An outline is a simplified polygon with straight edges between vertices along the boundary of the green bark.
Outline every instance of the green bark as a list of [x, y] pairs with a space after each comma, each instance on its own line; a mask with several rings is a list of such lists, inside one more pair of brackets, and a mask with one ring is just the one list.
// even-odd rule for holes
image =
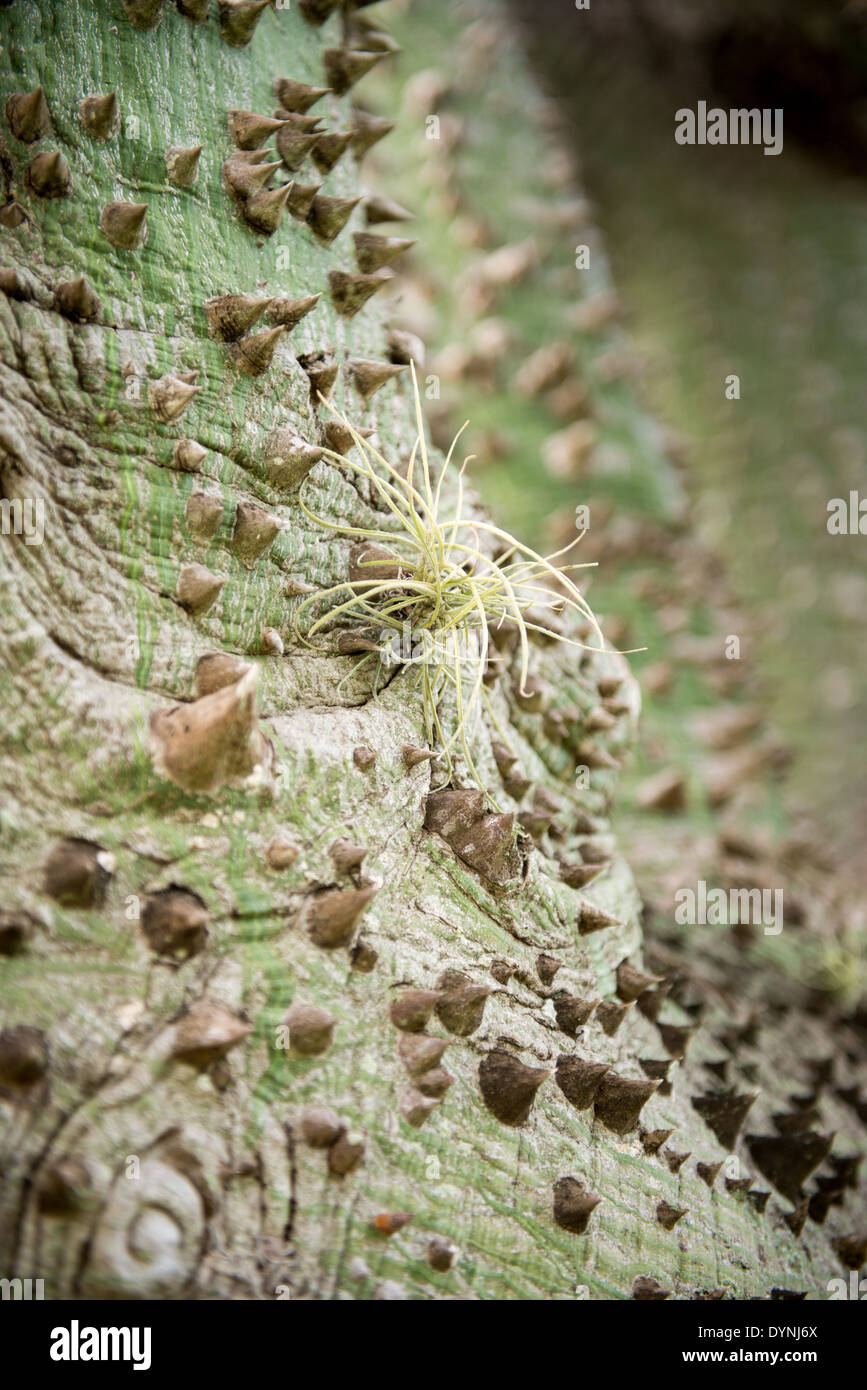
[[[1, 300], [2, 496], [45, 501], [44, 544], [3, 536], [3, 933], [0, 1098], [4, 1120], [0, 1271], [45, 1280], [49, 1296], [177, 1298], [516, 1298], [629, 1297], [635, 1277], [651, 1276], [682, 1298], [713, 1288], [743, 1297], [783, 1287], [819, 1292], [838, 1271], [834, 1219], [796, 1239], [781, 1217], [791, 1204], [775, 1191], [762, 1213], [720, 1176], [711, 1190], [690, 1165], [676, 1171], [621, 1120], [609, 1074], [596, 1104], [577, 1109], [549, 1075], [522, 1123], [508, 1077], [484, 1071], [506, 1056], [538, 1069], [575, 1054], [635, 1083], [647, 1080], [638, 1060], [679, 1051], [676, 1038], [635, 1007], [611, 1034], [593, 1020], [574, 1041], [554, 1012], [558, 993], [612, 1003], [631, 992], [619, 965], [641, 966], [640, 899], [607, 821], [615, 773], [594, 769], [589, 790], [573, 784], [587, 737], [619, 760], [634, 736], [639, 694], [622, 659], [540, 644], [532, 650], [541, 708], [521, 707], [514, 656], [489, 691], [494, 716], [475, 732], [472, 752], [501, 811], [552, 799], [557, 818], [535, 849], [519, 834], [505, 875], [489, 871], [463, 838], [431, 828], [431, 765], [405, 766], [403, 749], [423, 743], [422, 711], [408, 670], [398, 671], [376, 695], [369, 665], [294, 641], [299, 593], [346, 579], [350, 544], [313, 525], [269, 467], [280, 428], [316, 444], [322, 427], [298, 353], [387, 361], [381, 298], [347, 321], [332, 308], [328, 272], [355, 271], [351, 233], [366, 226], [362, 205], [330, 247], [295, 219], [264, 237], [247, 227], [221, 184], [229, 109], [272, 113], [276, 78], [323, 84], [323, 49], [341, 47], [342, 13], [313, 28], [294, 7], [264, 12], [247, 49], [224, 42], [215, 12], [200, 26], [165, 5], [156, 29], [137, 30], [118, 3], [45, 10], [22, 0], [1, 16], [7, 65], [2, 98], [44, 86], [52, 129], [30, 145], [4, 127], [7, 203], [20, 203], [25, 221], [0, 229], [4, 264], [24, 277]], [[224, 293], [301, 298], [322, 292], [322, 300], [279, 345], [269, 369], [253, 379], [238, 370], [238, 350], [208, 335], [203, 303]], [[736, 1015], [716, 1001], [690, 1047], [690, 1072], [640, 1111], [644, 1130], [676, 1129], [676, 1147], [709, 1164], [728, 1153], [692, 1102], [710, 1089], [697, 1064], [719, 1055], [714, 1035]], [[442, 1100], [411, 1084], [412, 1046], [390, 1010], [408, 991], [446, 989], [424, 1031], [450, 1044], [442, 1063], [454, 1081]], [[334, 396], [399, 461], [415, 437], [408, 386], [389, 383], [364, 409], [342, 369]], [[371, 498], [324, 458], [301, 485], [307, 507], [335, 521], [384, 526]], [[258, 669], [258, 705], [224, 685], [216, 723], [202, 729], [213, 706], [193, 700], [197, 661], [225, 652]], [[147, 203], [148, 242], [138, 250], [114, 247], [98, 229], [110, 202]], [[71, 197], [39, 198], [24, 173], [35, 154], [56, 150], [69, 162]], [[182, 571], [196, 564], [224, 581], [213, 606], [195, 617], [177, 599]], [[58, 311], [57, 287], [85, 275], [102, 304], [96, 322], [78, 323]], [[77, 118], [82, 99], [116, 91], [121, 129], [95, 141]], [[581, 844], [609, 854], [603, 874], [580, 890], [561, 880], [558, 861], [577, 861]], [[195, 372], [200, 389], [178, 419], [166, 420], [157, 382]], [[204, 146], [192, 188], [167, 182], [165, 150]], [[324, 181], [323, 196], [356, 197], [365, 179], [347, 153]], [[519, 804], [505, 787], [491, 747], [509, 745], [530, 787]], [[219, 498], [219, 524], [207, 541], [191, 525], [191, 494]], [[317, 104], [329, 130], [347, 129], [352, 95]], [[181, 438], [207, 450], [196, 474], [172, 464]], [[445, 971], [493, 990], [473, 1011]], [[613, 729], [590, 735], [586, 716], [606, 700], [616, 711]], [[580, 1235], [581, 1209], [569, 1176], [602, 1199]], [[345, 839], [366, 849], [362, 865], [343, 869], [331, 849]], [[670, 999], [658, 1019], [671, 1029], [692, 1025], [692, 1016]], [[331, 1015], [321, 1052], [314, 1024], [304, 1004]], [[261, 548], [255, 506], [281, 527]], [[171, 959], [165, 944], [182, 927], [189, 959]], [[851, 1152], [855, 1131], [841, 1102], [841, 1153]], [[359, 925], [339, 933], [335, 911], [357, 906]], [[738, 1147], [727, 1173], [755, 1172], [747, 1152]], [[194, 731], [206, 752], [178, 772]], [[265, 628], [278, 632], [285, 651], [262, 651]], [[281, 835], [298, 854], [275, 868]], [[596, 908], [615, 921], [587, 935]], [[669, 1230], [663, 1205], [688, 1212]], [[562, 962], [553, 980], [539, 954]], [[298, 180], [321, 182], [308, 162]]]

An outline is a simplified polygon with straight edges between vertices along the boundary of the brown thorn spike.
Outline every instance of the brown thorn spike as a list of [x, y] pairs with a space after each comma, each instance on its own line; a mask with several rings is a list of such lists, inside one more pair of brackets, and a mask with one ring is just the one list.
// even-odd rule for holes
[[245, 110], [231, 109], [227, 113], [228, 130], [231, 141], [242, 151], [256, 151], [276, 132], [282, 129], [287, 122]]
[[[395, 122], [383, 120], [382, 115], [371, 115], [370, 111], [363, 111], [359, 106], [353, 109], [352, 128], [353, 133], [352, 148], [354, 156], [359, 160], [370, 150], [395, 129]], [[383, 221], [393, 221], [393, 218], [383, 218]]]
[[255, 230], [266, 235], [271, 235], [279, 229], [292, 187], [290, 183], [273, 190], [258, 190], [249, 195], [242, 207], [242, 214], [247, 223]]
[[682, 1060], [685, 1056], [694, 1031], [692, 1028], [673, 1025], [657, 1023], [663, 1045], [672, 1057], [677, 1060]]
[[[356, 3], [349, 17], [349, 47], [370, 51], [381, 51], [385, 53], [398, 53], [402, 51], [401, 46], [393, 36], [380, 28], [374, 21], [362, 16], [357, 12], [365, 6]], [[376, 0], [368, 0], [369, 3], [376, 3]]]
[[381, 51], [366, 51], [354, 49], [343, 49], [327, 48], [322, 55], [326, 81], [337, 96], [342, 96], [387, 55]]
[[663, 977], [648, 975], [624, 961], [617, 967], [617, 994], [623, 1001], [634, 1001], [649, 988], [662, 983]]
[[171, 373], [148, 385], [148, 402], [156, 417], [163, 422], [171, 422], [182, 415], [202, 388]]
[[331, 300], [338, 314], [347, 319], [354, 317], [371, 297], [391, 282], [392, 275], [355, 275], [339, 270], [331, 270], [328, 277]]
[[0, 206], [0, 225], [13, 230], [20, 226], [26, 219], [26, 215], [22, 207], [18, 202], [11, 200]]
[[806, 1196], [794, 1209], [793, 1211], [784, 1215], [784, 1219], [789, 1228], [796, 1237], [800, 1237], [807, 1219], [809, 1207], [809, 1200]]
[[701, 1064], [719, 1079], [724, 1084], [727, 1080], [730, 1062], [727, 1058], [710, 1061], [706, 1061]]
[[162, 17], [162, 12], [165, 0], [122, 0], [124, 12], [134, 27], [143, 30], [150, 30], [158, 25]]
[[794, 1203], [800, 1201], [802, 1185], [813, 1171], [824, 1161], [830, 1151], [834, 1135], [808, 1133], [778, 1137], [747, 1135], [746, 1142], [753, 1160], [760, 1171], [777, 1189], [780, 1193]]
[[562, 967], [563, 962], [557, 958], [547, 953], [539, 953], [536, 958], [536, 970], [541, 983], [547, 987], [551, 985], [557, 973]]
[[32, 143], [48, 134], [51, 129], [50, 115], [42, 86], [37, 86], [32, 92], [12, 94], [7, 100], [5, 108], [6, 123], [13, 137], [23, 143]]
[[849, 1270], [860, 1270], [867, 1261], [867, 1230], [838, 1237], [832, 1241], [832, 1247], [838, 1255], [844, 1267]]
[[189, 495], [185, 509], [185, 522], [190, 532], [201, 542], [209, 541], [217, 530], [223, 518], [223, 502], [220, 496], [202, 492], [194, 492]]
[[454, 1081], [454, 1077], [443, 1068], [435, 1068], [425, 1072], [416, 1079], [416, 1088], [424, 1096], [438, 1099], [442, 1099]]
[[237, 507], [232, 537], [232, 549], [241, 561], [249, 567], [262, 557], [270, 547], [281, 529], [279, 521], [270, 513], [254, 504], [242, 500]]
[[231, 359], [238, 370], [244, 375], [252, 377], [262, 375], [271, 364], [277, 345], [284, 330], [280, 327], [267, 329], [243, 339], [231, 345], [229, 350]]
[[672, 988], [672, 984], [667, 982], [654, 989], [649, 990], [641, 994], [636, 1002], [640, 1012], [652, 1022], [656, 1022], [660, 1011]]
[[318, 194], [313, 198], [307, 218], [307, 222], [316, 237], [325, 244], [330, 245], [344, 228], [354, 209], [361, 200], [357, 197], [352, 199], [322, 196]]
[[120, 127], [120, 116], [116, 93], [112, 92], [102, 95], [93, 95], [85, 98], [81, 103], [79, 109], [79, 117], [82, 124], [89, 134], [96, 139], [105, 140], [116, 134]]
[[49, 1051], [47, 1041], [42, 1031], [30, 1025], [18, 1025], [0, 1030], [0, 1082], [8, 1086], [28, 1087], [40, 1080], [48, 1069], [49, 1061]]
[[209, 914], [205, 903], [198, 895], [184, 887], [172, 884], [167, 888], [150, 894], [145, 898], [141, 914], [141, 927], [151, 949], [158, 955], [187, 959], [201, 952], [207, 943]]
[[30, 941], [42, 924], [28, 913], [20, 911], [0, 909], [0, 956], [13, 957], [24, 953], [28, 948]]
[[7, 202], [0, 207], [0, 225], [13, 230], [20, 226], [26, 219], [26, 215], [23, 209], [19, 203], [13, 200]]
[[266, 187], [277, 171], [283, 171], [282, 161], [266, 163], [261, 161], [241, 160], [237, 154], [223, 163], [221, 174], [223, 185], [231, 197], [243, 205], [244, 200], [257, 191]]
[[395, 202], [378, 195], [373, 195], [365, 198], [365, 218], [368, 226], [386, 222], [401, 222], [414, 220], [414, 214]]
[[[406, 744], [401, 751], [401, 758], [404, 769], [409, 772], [417, 766], [435, 760], [439, 756], [434, 752], [428, 749]], [[370, 650], [379, 650], [377, 643], [372, 643]]]
[[[387, 336], [388, 360], [396, 365], [409, 365], [414, 362], [419, 369], [424, 368], [425, 354], [424, 344], [414, 333], [390, 327]], [[489, 670], [493, 669], [493, 654], [489, 659]]]
[[277, 151], [285, 167], [291, 172], [297, 172], [314, 149], [320, 137], [318, 133], [307, 133], [292, 128], [287, 123], [278, 131], [275, 141]]
[[255, 324], [274, 301], [268, 298], [259, 298], [243, 295], [222, 295], [206, 301], [203, 307], [211, 336], [225, 342], [232, 342], [242, 337]]
[[485, 813], [485, 793], [474, 789], [445, 789], [430, 794], [427, 798], [424, 825], [426, 829], [434, 831], [445, 839], [450, 841], [475, 825]]
[[84, 1160], [74, 1155], [64, 1155], [50, 1164], [41, 1174], [37, 1183], [37, 1202], [40, 1213], [50, 1216], [64, 1216], [78, 1213], [86, 1208], [88, 1196], [93, 1185], [91, 1174]]
[[269, 7], [271, 0], [218, 0], [218, 15], [221, 38], [232, 47], [241, 48], [245, 47], [250, 43], [258, 23], [265, 9]]
[[52, 849], [45, 863], [43, 870], [45, 892], [64, 906], [90, 908], [101, 907], [114, 866], [112, 856], [97, 843], [82, 838], [72, 837], [60, 841]]
[[457, 852], [462, 859], [479, 873], [495, 882], [507, 882], [515, 873], [515, 859], [520, 857], [516, 850], [515, 831], [515, 817], [513, 813], [500, 814], [488, 814], [474, 829], [471, 836], [456, 846]]
[[637, 1276], [632, 1283], [631, 1299], [635, 1301], [663, 1301], [671, 1297], [671, 1291], [664, 1288], [653, 1276]]
[[770, 1194], [768, 1191], [755, 1190], [747, 1192], [747, 1199], [751, 1204], [759, 1213], [763, 1213], [766, 1207]]
[[316, 139], [312, 152], [312, 159], [318, 170], [325, 175], [331, 172], [348, 148], [352, 139], [352, 132], [327, 132]]
[[576, 996], [565, 996], [554, 999], [553, 1006], [555, 1015], [559, 1028], [571, 1037], [576, 1037], [579, 1029], [587, 1023], [600, 1001], [596, 1000], [585, 1000]]
[[747, 1093], [738, 1095], [732, 1090], [720, 1094], [694, 1097], [692, 1101], [693, 1106], [726, 1150], [730, 1152], [734, 1149], [738, 1135], [748, 1112], [756, 1098], [757, 1093]]
[[304, 222], [308, 219], [320, 189], [322, 185], [303, 185], [293, 181], [288, 204], [288, 208], [291, 216], [297, 221]]
[[348, 361], [347, 368], [352, 384], [365, 402], [369, 401], [384, 385], [408, 369], [404, 366], [396, 366], [392, 364], [378, 362], [368, 359], [353, 358]]
[[603, 1001], [597, 1006], [596, 1019], [601, 1025], [605, 1033], [609, 1036], [614, 1036], [619, 1029], [625, 1017], [633, 1007], [633, 1003], [618, 1003], [614, 1001]]
[[314, 405], [318, 403], [319, 395], [327, 399], [333, 388], [337, 378], [339, 367], [334, 361], [332, 351], [326, 350], [321, 352], [298, 355], [297, 360], [309, 379], [311, 400]]
[[194, 564], [183, 567], [179, 576], [177, 590], [178, 602], [192, 614], [198, 616], [203, 614], [211, 608], [219, 595], [225, 581], [202, 565]]
[[400, 1113], [405, 1122], [413, 1128], [421, 1128], [429, 1117], [432, 1112], [440, 1103], [440, 1099], [424, 1096], [419, 1090], [411, 1089], [403, 1093], [400, 1102]]
[[439, 991], [411, 989], [403, 992], [400, 997], [392, 1002], [389, 1011], [389, 1016], [393, 1026], [407, 1033], [419, 1033], [425, 1028], [440, 997]]
[[361, 272], [368, 275], [390, 264], [415, 245], [417, 241], [407, 238], [389, 237], [363, 232], [354, 232], [353, 237], [355, 248], [356, 261]]
[[265, 859], [269, 868], [280, 871], [292, 866], [298, 858], [299, 851], [297, 846], [288, 834], [281, 829], [270, 841], [265, 851]]
[[[388, 551], [376, 545], [361, 543], [352, 547], [349, 557], [349, 579], [353, 582], [363, 582], [372, 579], [400, 579], [402, 571], [399, 564], [395, 563], [395, 557]], [[362, 650], [372, 650], [365, 640]]]
[[164, 155], [168, 181], [177, 187], [184, 188], [192, 187], [195, 183], [197, 178], [199, 161], [203, 146], [188, 147], [173, 146], [167, 149]]
[[658, 1080], [660, 1084], [660, 1094], [671, 1094], [671, 1085], [668, 1079], [668, 1073], [673, 1063], [673, 1059], [663, 1059], [639, 1058], [639, 1063], [646, 1076], [653, 1080]]
[[593, 864], [583, 863], [569, 864], [560, 862], [560, 877], [562, 881], [572, 888], [580, 889], [594, 880], [605, 868], [605, 864]]
[[378, 890], [369, 886], [357, 889], [333, 889], [313, 894], [307, 899], [303, 912], [304, 925], [311, 940], [322, 949], [336, 949], [347, 945], [358, 922]]
[[371, 946], [370, 941], [357, 941], [349, 953], [349, 962], [353, 970], [357, 970], [358, 974], [370, 974], [372, 970], [377, 969], [377, 962], [380, 953]]
[[289, 79], [285, 78], [276, 80], [274, 87], [274, 92], [281, 106], [289, 112], [305, 113], [323, 97], [329, 93], [330, 88], [318, 88]]
[[26, 278], [17, 270], [4, 266], [0, 271], [0, 289], [8, 297], [23, 301], [32, 299], [32, 287]]
[[614, 926], [622, 926], [621, 922], [603, 909], [585, 900], [581, 904], [578, 921], [578, 930], [581, 935], [585, 935]]
[[341, 838], [333, 843], [329, 852], [338, 874], [348, 874], [360, 868], [368, 854], [368, 847], [356, 843], [346, 838]]
[[337, 1114], [331, 1107], [312, 1105], [306, 1107], [301, 1115], [301, 1132], [303, 1140], [312, 1148], [321, 1149], [329, 1148], [340, 1136], [344, 1128]]
[[331, 1175], [337, 1177], [345, 1176], [356, 1168], [363, 1159], [366, 1147], [365, 1137], [359, 1132], [352, 1132], [348, 1131], [341, 1134], [328, 1150], [328, 1167]]
[[714, 1163], [698, 1162], [696, 1165], [696, 1171], [698, 1175], [706, 1184], [711, 1189], [723, 1165], [723, 1159], [718, 1162]]
[[323, 451], [294, 434], [291, 430], [281, 428], [274, 431], [266, 438], [263, 450], [263, 469], [266, 476], [275, 488], [285, 491], [297, 489], [313, 467], [323, 456]]
[[497, 1048], [486, 1054], [479, 1066], [479, 1079], [482, 1096], [486, 1106], [502, 1123], [512, 1126], [522, 1125], [530, 1114], [538, 1087], [553, 1074], [549, 1068], [529, 1068], [513, 1054], [503, 1049]]
[[175, 0], [178, 10], [183, 17], [194, 23], [201, 24], [208, 21], [211, 0]]
[[340, 4], [342, 0], [298, 0], [298, 10], [304, 20], [310, 25], [317, 27], [321, 26], [329, 16]]
[[603, 1078], [594, 1103], [595, 1118], [615, 1133], [625, 1134], [635, 1125], [643, 1107], [658, 1088], [659, 1083], [623, 1077], [609, 1071]]
[[293, 1003], [283, 1018], [283, 1023], [288, 1027], [290, 1045], [294, 1052], [302, 1056], [318, 1056], [326, 1052], [331, 1046], [336, 1020], [328, 1011], [320, 1007], [298, 1001]]
[[412, 1214], [404, 1212], [380, 1212], [370, 1222], [371, 1229], [377, 1234], [387, 1237], [394, 1235], [412, 1221]]
[[208, 1067], [215, 1061], [227, 1055], [230, 1050], [245, 1040], [252, 1031], [252, 1025], [238, 1014], [211, 1000], [203, 999], [191, 1007], [175, 1024], [172, 1055], [179, 1060], [200, 1069]]
[[145, 244], [148, 235], [147, 218], [148, 206], [144, 204], [114, 202], [106, 205], [102, 211], [99, 224], [100, 229], [110, 242], [118, 248], [130, 250], [138, 249]]
[[55, 292], [55, 304], [59, 312], [69, 319], [80, 322], [92, 322], [98, 318], [102, 311], [101, 302], [84, 276], [76, 280], [63, 282], [57, 285]]
[[459, 971], [447, 970], [436, 982], [441, 995], [435, 1007], [437, 1016], [446, 1029], [457, 1036], [466, 1037], [475, 1032], [482, 1022], [487, 998], [494, 992], [492, 987], [474, 983]]
[[352, 152], [359, 161], [371, 148], [394, 129], [394, 123], [372, 114], [359, 108], [355, 108], [352, 113]]
[[61, 153], [57, 151], [49, 152], [45, 151], [35, 156], [25, 170], [25, 181], [37, 196], [47, 199], [70, 197], [72, 192], [72, 182], [71, 171], [67, 162]]
[[775, 1127], [780, 1134], [791, 1134], [802, 1133], [810, 1129], [818, 1122], [820, 1118], [818, 1105], [810, 1104], [791, 1111], [774, 1113], [771, 1117]]
[[276, 326], [281, 326], [290, 331], [315, 308], [321, 296], [321, 292], [314, 295], [299, 299], [277, 298], [271, 301], [267, 316], [270, 322]]
[[571, 1176], [565, 1176], [557, 1180], [553, 1186], [553, 1215], [555, 1223], [562, 1228], [574, 1234], [585, 1234], [593, 1211], [603, 1199], [591, 1191], [579, 1180]]
[[259, 729], [256, 698], [258, 667], [250, 667], [237, 682], [190, 702], [155, 711], [150, 717], [150, 743], [155, 769], [159, 775], [190, 792], [211, 792], [226, 783], [236, 783], [268, 768], [272, 755], [270, 745]]
[[431, 1268], [437, 1273], [446, 1273], [453, 1267], [458, 1258], [460, 1252], [453, 1242], [444, 1237], [436, 1236], [430, 1240], [427, 1249], [427, 1261]]
[[669, 1150], [664, 1150], [663, 1155], [669, 1168], [672, 1173], [677, 1173], [687, 1159], [691, 1156], [691, 1152], [679, 1153]]
[[448, 1040], [430, 1037], [417, 1032], [404, 1032], [398, 1041], [397, 1048], [398, 1057], [410, 1076], [416, 1077], [432, 1069], [436, 1069], [446, 1050], [450, 1045]]
[[675, 1132], [674, 1129], [659, 1129], [650, 1131], [640, 1130], [640, 1139], [643, 1147], [648, 1154], [656, 1154], [662, 1146], [671, 1136]]
[[577, 1109], [587, 1109], [594, 1101], [603, 1079], [610, 1070], [609, 1064], [589, 1062], [578, 1057], [561, 1054], [558, 1058], [556, 1066], [555, 1079], [557, 1085], [569, 1102]]
[[732, 1193], [745, 1193], [749, 1190], [755, 1180], [750, 1177], [734, 1178], [726, 1176], [724, 1180], [726, 1190]]
[[668, 1231], [673, 1230], [675, 1226], [687, 1213], [688, 1209], [681, 1209], [671, 1206], [668, 1202], [663, 1200], [656, 1206], [656, 1217], [658, 1224]]

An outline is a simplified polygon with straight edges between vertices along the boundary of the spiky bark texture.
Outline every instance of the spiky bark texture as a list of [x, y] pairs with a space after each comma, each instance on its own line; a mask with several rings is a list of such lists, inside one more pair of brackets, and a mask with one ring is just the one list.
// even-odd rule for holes
[[[366, 492], [296, 443], [320, 444], [321, 418], [297, 355], [329, 353], [341, 367], [335, 397], [361, 412], [346, 360], [387, 361], [381, 301], [346, 319], [327, 293], [330, 272], [356, 272], [350, 233], [365, 227], [362, 205], [331, 241], [285, 215], [271, 236], [225, 188], [229, 111], [273, 112], [275, 78], [323, 85], [323, 51], [342, 47], [340, 12], [315, 28], [294, 8], [262, 12], [248, 47], [228, 4], [198, 25], [171, 6], [19, 2], [3, 14], [6, 98], [43, 86], [51, 125], [30, 145], [4, 127], [3, 264], [20, 274], [0, 300], [3, 498], [44, 502], [44, 543], [2, 537], [3, 830], [0, 1273], [44, 1279], [49, 1296], [170, 1298], [518, 1298], [623, 1297], [655, 1280], [682, 1296], [720, 1287], [738, 1296], [823, 1286], [839, 1267], [822, 1228], [798, 1241], [780, 1208], [824, 1155], [756, 1154], [778, 1187], [763, 1213], [719, 1177], [714, 1187], [660, 1153], [659, 1131], [677, 1130], [677, 1147], [709, 1163], [727, 1158], [733, 1111], [694, 1107], [705, 1087], [694, 1076], [670, 1090], [642, 1070], [639, 1057], [715, 1059], [719, 1046], [670, 998], [660, 1010], [622, 963], [642, 966], [638, 895], [607, 824], [614, 772], [595, 766], [589, 790], [572, 783], [590, 737], [601, 765], [625, 752], [636, 722], [639, 696], [622, 660], [534, 648], [538, 699], [517, 701], [512, 657], [490, 691], [497, 724], [478, 734], [474, 751], [503, 811], [520, 788], [538, 841], [481, 815], [473, 794], [428, 798], [437, 766], [411, 755], [424, 741], [420, 708], [407, 671], [374, 698], [369, 670], [336, 649], [313, 653], [292, 641], [298, 594], [347, 577], [350, 546], [309, 523], [296, 498], [335, 520], [383, 525]], [[296, 300], [322, 293], [312, 310], [278, 340], [255, 344], [268, 315], [228, 343], [210, 333], [204, 303], [227, 294]], [[401, 379], [378, 391], [361, 416], [396, 458], [407, 454], [413, 437], [408, 391]], [[25, 174], [34, 155], [58, 150], [70, 168], [68, 197], [41, 197]], [[116, 91], [121, 129], [97, 138], [78, 117], [83, 100]], [[322, 198], [356, 198], [359, 173], [346, 154], [324, 180]], [[581, 845], [605, 870], [583, 888], [562, 880], [558, 861], [577, 863]], [[170, 180], [166, 152], [201, 147], [194, 181]], [[351, 95], [319, 102], [327, 129], [349, 129]], [[608, 1001], [581, 1033], [565, 998]], [[612, 727], [591, 733], [586, 718], [606, 700], [617, 709]]]

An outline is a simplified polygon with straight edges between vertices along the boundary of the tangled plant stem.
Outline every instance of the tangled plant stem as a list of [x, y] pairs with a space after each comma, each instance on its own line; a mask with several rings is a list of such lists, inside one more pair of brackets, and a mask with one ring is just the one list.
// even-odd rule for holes
[[[567, 572], [589, 565], [556, 565], [582, 538], [584, 531], [557, 553], [544, 558], [494, 524], [464, 515], [464, 472], [469, 459], [465, 459], [457, 478], [457, 495], [448, 509], [442, 496], [443, 481], [464, 426], [453, 441], [435, 486], [432, 482], [416, 374], [412, 367], [417, 434], [405, 476], [368, 442], [338, 410], [324, 402], [349, 430], [360, 461], [351, 460], [332, 450], [322, 450], [338, 467], [366, 478], [396, 522], [394, 531], [334, 523], [311, 512], [301, 500], [302, 511], [314, 524], [371, 545], [371, 551], [360, 567], [372, 571], [369, 579], [352, 579], [313, 594], [298, 607], [294, 623], [296, 635], [310, 646], [315, 635], [341, 618], [355, 618], [386, 633], [405, 634], [408, 628], [423, 640], [419, 677], [428, 743], [441, 748], [449, 780], [453, 771], [452, 752], [459, 746], [473, 780], [484, 790], [469, 747], [468, 733], [485, 697], [483, 683], [489, 653], [489, 634], [508, 622], [517, 628], [520, 651], [520, 691], [525, 694], [529, 662], [529, 632], [538, 631], [567, 645], [593, 651], [605, 650], [602, 634], [593, 613]], [[534, 622], [531, 611], [561, 613], [570, 609], [593, 628], [599, 646], [591, 647]], [[326, 601], [328, 608], [303, 634], [300, 621], [312, 606]], [[448, 733], [443, 727], [443, 700], [449, 692], [454, 699], [454, 726]], [[494, 558], [481, 551], [481, 536], [489, 537], [500, 553]], [[381, 663], [389, 658], [385, 647], [378, 651]], [[556, 580], [560, 593], [550, 586]]]

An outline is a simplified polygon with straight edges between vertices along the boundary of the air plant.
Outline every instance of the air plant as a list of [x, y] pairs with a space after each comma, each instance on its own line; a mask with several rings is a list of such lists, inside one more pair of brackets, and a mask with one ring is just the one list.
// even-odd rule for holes
[[[582, 539], [583, 531], [566, 547], [544, 558], [501, 528], [464, 511], [464, 472], [472, 456], [465, 459], [457, 477], [456, 496], [445, 499], [442, 485], [465, 424], [454, 439], [436, 483], [432, 479], [415, 368], [412, 373], [418, 434], [404, 476], [328, 401], [323, 402], [350, 432], [359, 459], [353, 461], [330, 449], [321, 451], [339, 467], [367, 479], [396, 524], [388, 530], [332, 522], [315, 514], [301, 501], [303, 513], [316, 525], [357, 540], [369, 553], [361, 555], [355, 571], [370, 569], [370, 578], [355, 577], [305, 598], [295, 614], [295, 635], [312, 647], [316, 633], [346, 617], [380, 629], [385, 643], [360, 658], [360, 665], [377, 655], [381, 664], [417, 664], [427, 737], [430, 747], [438, 746], [450, 780], [453, 750], [460, 747], [473, 780], [484, 790], [467, 739], [482, 704], [491, 712], [483, 682], [489, 654], [489, 635], [508, 623], [517, 630], [520, 655], [520, 691], [525, 694], [529, 667], [529, 633], [536, 631], [572, 647], [603, 651], [603, 636], [593, 613], [567, 572], [589, 566], [556, 564]], [[544, 610], [558, 614], [570, 609], [593, 628], [599, 646], [592, 647], [533, 621]], [[303, 635], [300, 629], [304, 613], [325, 601], [328, 606]], [[388, 633], [403, 635], [409, 630], [413, 638], [413, 655], [406, 654]], [[454, 703], [453, 727], [445, 729], [444, 702], [449, 695]], [[483, 538], [488, 538], [493, 555], [483, 552]]]

